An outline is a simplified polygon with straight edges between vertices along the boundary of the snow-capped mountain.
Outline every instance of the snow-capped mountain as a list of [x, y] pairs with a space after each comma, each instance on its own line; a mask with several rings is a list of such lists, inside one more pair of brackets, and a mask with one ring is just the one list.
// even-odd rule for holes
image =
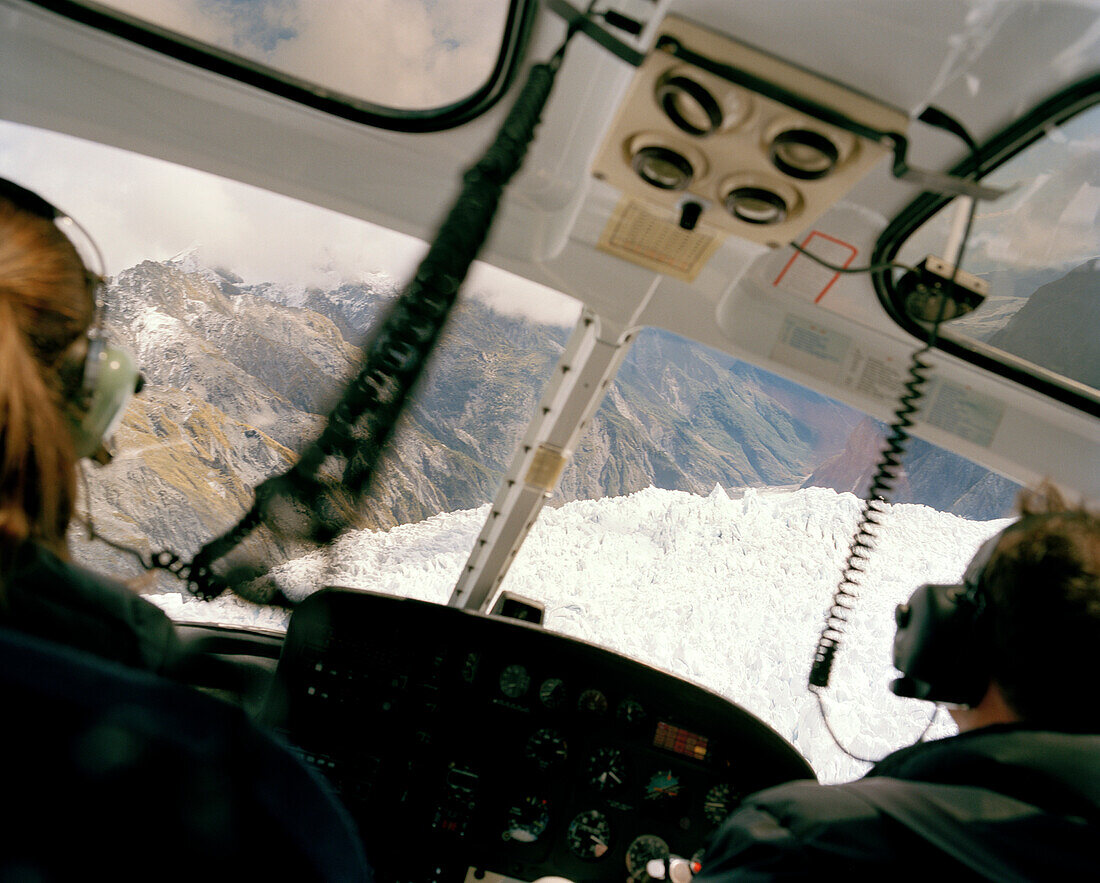
[[[118, 457], [110, 467], [90, 471], [89, 496], [93, 517], [102, 534], [149, 550], [169, 547], [186, 556], [233, 524], [252, 502], [251, 489], [264, 478], [285, 471], [305, 444], [320, 432], [325, 416], [361, 357], [359, 345], [397, 292], [386, 277], [335, 282], [327, 289], [246, 283], [228, 270], [205, 267], [191, 251], [167, 262], [145, 261], [114, 278], [106, 298], [108, 329], [135, 353], [147, 377], [145, 392], [135, 400], [118, 437]], [[778, 377], [652, 328], [641, 334], [560, 483], [551, 504], [629, 493], [651, 486], [705, 494], [716, 484], [728, 488], [794, 486], [840, 450], [860, 417], [850, 409]], [[359, 512], [364, 526], [386, 526], [423, 520], [437, 513], [473, 508], [490, 500], [567, 338], [568, 330], [497, 313], [475, 297], [462, 298]], [[87, 563], [125, 572], [130, 562], [102, 546], [80, 546], [78, 553]], [[291, 551], [291, 546], [271, 539], [279, 556]]]

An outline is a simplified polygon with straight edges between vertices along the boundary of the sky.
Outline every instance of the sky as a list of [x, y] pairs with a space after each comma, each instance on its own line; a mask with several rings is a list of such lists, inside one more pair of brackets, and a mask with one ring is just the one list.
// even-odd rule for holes
[[[275, 282], [296, 285], [325, 285], [381, 273], [400, 283], [411, 277], [428, 246], [420, 240], [290, 198], [179, 165], [33, 127], [0, 120], [0, 174], [37, 192], [87, 229], [103, 252], [108, 276], [146, 260], [162, 261], [193, 249], [208, 266], [228, 268], [249, 282]], [[578, 302], [562, 294], [479, 262], [472, 269], [465, 288], [504, 312], [562, 325], [572, 325], [580, 311]]]
[[[1048, 127], [1047, 136], [1000, 167], [985, 180], [992, 185], [1009, 188], [1009, 192], [995, 200], [978, 204], [974, 227], [966, 247], [964, 265], [974, 272], [983, 273], [1008, 267], [1023, 271], [1051, 268], [1070, 268], [1100, 254], [1100, 107], [1092, 107], [1061, 127]], [[920, 228], [906, 247], [905, 255], [940, 253], [947, 226], [964, 207], [953, 203]]]
[[[652, 488], [624, 497], [568, 503], [557, 509], [544, 509], [502, 587], [546, 604], [546, 628], [602, 645], [695, 682], [738, 703], [761, 718], [801, 751], [824, 782], [848, 781], [868, 767], [845, 756], [830, 740], [806, 686], [809, 663], [861, 508], [858, 498], [820, 487], [789, 491], [750, 489], [736, 500], [720, 488], [706, 496]], [[856, 754], [876, 758], [916, 740], [931, 716], [931, 705], [890, 694], [894, 607], [923, 582], [957, 582], [978, 546], [1009, 521], [974, 522], [916, 504], [892, 504], [868, 567], [854, 619], [842, 645], [826, 697], [833, 728]], [[488, 511], [484, 508], [438, 515], [384, 532], [356, 531], [343, 536], [328, 556], [320, 552], [284, 565], [275, 572], [288, 596], [301, 597], [327, 583], [446, 603]], [[149, 596], [176, 620], [237, 622], [271, 628], [285, 627], [285, 612], [252, 607], [226, 595], [209, 605], [173, 594]], [[943, 711], [931, 730], [937, 738], [956, 731]]]
[[331, 89], [378, 104], [408, 108], [438, 107], [464, 98], [485, 83], [497, 57], [508, 4], [506, 0], [104, 0], [111, 7]]
[[[428, 246], [418, 240], [291, 199], [172, 164], [34, 128], [0, 121], [0, 174], [38, 192], [89, 230], [105, 257], [108, 276], [144, 260], [164, 260], [196, 248], [203, 263], [229, 269], [251, 283], [324, 284], [381, 273], [400, 283], [411, 276]], [[506, 0], [105, 0], [117, 10], [377, 103], [400, 107], [433, 107], [459, 100], [482, 85], [496, 59], [507, 6]], [[480, 263], [473, 266], [466, 287], [502, 311], [560, 325], [573, 325], [581, 307], [575, 300]]]

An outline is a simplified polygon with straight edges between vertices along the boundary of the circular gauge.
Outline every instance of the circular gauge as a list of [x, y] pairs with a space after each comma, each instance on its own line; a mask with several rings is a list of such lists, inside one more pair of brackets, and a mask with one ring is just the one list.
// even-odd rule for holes
[[603, 714], [607, 712], [608, 706], [608, 701], [605, 695], [600, 691], [596, 689], [588, 689], [583, 692], [578, 699], [578, 710], [582, 712], [597, 714]]
[[541, 769], [546, 770], [564, 761], [567, 756], [567, 744], [562, 734], [557, 730], [550, 728], [541, 728], [531, 735], [526, 743], [525, 756], [535, 762]]
[[533, 795], [529, 795], [518, 801], [509, 808], [507, 825], [502, 835], [503, 840], [524, 843], [533, 843], [544, 833], [549, 823], [549, 803], [546, 799]]
[[709, 789], [704, 799], [703, 811], [706, 819], [715, 824], [721, 823], [735, 807], [738, 801], [737, 795], [732, 785], [728, 784], [718, 784]]
[[616, 715], [618, 719], [631, 726], [635, 726], [643, 721], [647, 715], [643, 706], [637, 701], [631, 698], [627, 698], [620, 702], [616, 711]]
[[519, 664], [513, 664], [506, 667], [501, 673], [499, 683], [501, 691], [510, 698], [519, 698], [526, 693], [530, 685], [530, 676], [525, 667]]
[[564, 704], [566, 697], [566, 691], [562, 680], [557, 678], [549, 678], [542, 682], [539, 691], [539, 696], [540, 700], [545, 707], [549, 709], [558, 709]]
[[647, 871], [648, 862], [655, 859], [664, 860], [670, 856], [670, 850], [668, 844], [662, 839], [654, 835], [641, 835], [634, 840], [628, 848], [626, 856], [626, 867], [631, 878], [640, 881], [647, 881], [651, 879]]
[[621, 749], [610, 747], [604, 747], [596, 750], [588, 759], [585, 768], [586, 781], [592, 787], [601, 792], [611, 791], [623, 784], [627, 778], [627, 766], [625, 757]]
[[566, 837], [567, 846], [572, 853], [584, 859], [595, 860], [604, 856], [609, 851], [611, 835], [610, 823], [606, 815], [596, 809], [579, 813], [569, 824]]
[[679, 778], [669, 768], [653, 772], [646, 785], [644, 797], [648, 801], [664, 802], [676, 799], [681, 796], [681, 786]]

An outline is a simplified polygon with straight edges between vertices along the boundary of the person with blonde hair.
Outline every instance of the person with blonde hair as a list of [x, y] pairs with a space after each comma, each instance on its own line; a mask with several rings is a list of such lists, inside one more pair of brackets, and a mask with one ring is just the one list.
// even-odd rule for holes
[[160, 609], [122, 586], [77, 567], [69, 559], [65, 535], [75, 509], [77, 458], [101, 454], [105, 435], [113, 429], [139, 378], [125, 352], [106, 345], [99, 330], [97, 294], [102, 278], [90, 270], [58, 223], [73, 222], [41, 197], [9, 181], [0, 181], [0, 625], [72, 646], [132, 666], [163, 672], [179, 652], [174, 627]]

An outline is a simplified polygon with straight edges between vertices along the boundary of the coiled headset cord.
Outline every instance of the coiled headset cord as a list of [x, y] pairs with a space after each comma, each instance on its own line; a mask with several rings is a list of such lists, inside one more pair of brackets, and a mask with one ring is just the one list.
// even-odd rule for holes
[[[909, 430], [914, 424], [913, 417], [924, 394], [932, 367], [924, 358], [935, 346], [949, 298], [944, 294], [940, 298], [937, 314], [933, 321], [925, 344], [912, 355], [906, 382], [886, 438], [884, 449], [875, 468], [849, 548], [846, 560], [815, 650], [808, 680], [808, 688], [815, 696], [826, 728], [837, 747], [846, 755], [862, 762], [873, 763], [878, 761], [855, 754], [840, 741], [831, 727], [823, 698], [841, 640], [849, 623], [865, 566], [873, 550], [901, 469], [910, 438]], [[961, 265], [976, 213], [976, 200], [971, 200], [966, 224], [955, 258], [950, 283], [954, 284]], [[932, 714], [917, 740], [922, 742], [937, 717], [938, 708], [934, 706]], [[867, 268], [882, 272], [892, 264]]]
[[[874, 547], [899, 475], [910, 438], [909, 430], [914, 424], [913, 417], [924, 394], [932, 367], [924, 358], [935, 346], [948, 301], [946, 292], [941, 297], [924, 346], [913, 353], [893, 421], [889, 426], [884, 448], [874, 471], [850, 545], [844, 566], [815, 649], [808, 679], [808, 688], [817, 701], [824, 725], [833, 741], [844, 754], [862, 762], [873, 763], [877, 760], [856, 755], [840, 741], [830, 724], [823, 697], [841, 640], [850, 621], [864, 568]], [[936, 108], [928, 108], [921, 116], [922, 121], [944, 129], [958, 136], [974, 155], [978, 150], [976, 142], [960, 123]], [[953, 285], [960, 270], [976, 214], [976, 200], [971, 199], [966, 224], [956, 253], [949, 288]], [[793, 245], [799, 252], [839, 272], [885, 272], [890, 269], [899, 268], [912, 272], [912, 268], [893, 261], [857, 268], [843, 268], [826, 263], [797, 245]], [[939, 708], [935, 707], [917, 741], [923, 741], [936, 719]]]

